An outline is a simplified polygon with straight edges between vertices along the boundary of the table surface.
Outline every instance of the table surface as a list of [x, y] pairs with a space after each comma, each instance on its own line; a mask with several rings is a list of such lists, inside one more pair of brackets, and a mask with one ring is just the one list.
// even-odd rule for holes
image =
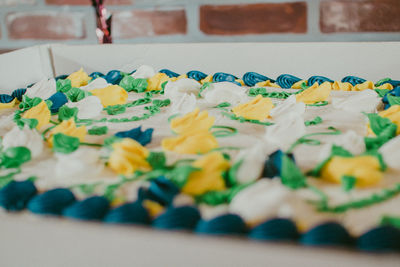
[[190, 233], [161, 231], [145, 227], [108, 225], [92, 222], [80, 222], [50, 217], [38, 217], [25, 212], [16, 214], [0, 212], [0, 266], [110, 266], [261, 266], [339, 266], [349, 266], [353, 267], [362, 266], [399, 266], [400, 254], [377, 254], [337, 249], [306, 247], [294, 244], [286, 244], [262, 242], [257, 242], [239, 238], [199, 236]]

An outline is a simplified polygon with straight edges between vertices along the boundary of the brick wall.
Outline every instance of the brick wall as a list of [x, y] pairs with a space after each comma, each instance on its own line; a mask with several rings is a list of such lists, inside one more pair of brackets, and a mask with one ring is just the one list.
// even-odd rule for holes
[[[106, 0], [106, 7], [113, 15], [113, 38], [115, 43], [178, 42], [224, 42], [249, 41], [253, 42], [272, 41], [400, 41], [400, 0], [274, 0], [270, 1], [260, 0], [151, 0]], [[8, 50], [41, 43], [58, 42], [77, 44], [96, 43], [95, 28], [95, 16], [89, 0], [0, 0], [0, 53]]]

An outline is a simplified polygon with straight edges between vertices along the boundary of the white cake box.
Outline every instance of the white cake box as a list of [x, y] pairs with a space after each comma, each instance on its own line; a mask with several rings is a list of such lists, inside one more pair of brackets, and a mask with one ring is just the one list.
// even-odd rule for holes
[[[175, 233], [131, 226], [127, 227], [103, 225], [98, 223], [78, 222], [54, 218], [36, 217], [29, 214], [12, 214], [0, 211], [0, 266], [7, 266], [340, 266], [399, 266], [400, 255], [384, 254], [379, 255], [332, 249], [311, 248], [288, 244], [262, 243], [231, 237], [210, 237], [198, 236], [188, 233]], [[241, 77], [245, 72], [254, 71], [275, 78], [281, 74], [286, 73], [305, 78], [315, 75], [322, 75], [338, 81], [344, 76], [352, 75], [375, 81], [388, 77], [400, 80], [400, 43], [394, 42], [383, 43], [266, 43], [170, 44], [111, 45], [91, 46], [44, 45], [23, 49], [6, 54], [0, 55], [0, 93], [9, 93], [13, 90], [38, 81], [45, 77], [52, 77], [73, 72], [82, 67], [89, 73], [93, 71], [107, 72], [113, 69], [130, 71], [143, 64], [151, 65], [156, 69], [167, 68], [178, 73], [183, 73], [192, 70], [199, 70], [206, 73], [225, 72]]]

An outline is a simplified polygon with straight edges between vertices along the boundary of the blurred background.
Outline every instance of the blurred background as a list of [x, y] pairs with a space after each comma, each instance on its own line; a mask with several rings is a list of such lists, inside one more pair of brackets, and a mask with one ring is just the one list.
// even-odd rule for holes
[[[268, 1], [220, 0], [104, 0], [107, 11], [112, 14], [112, 37], [114, 43], [203, 42], [297, 42], [320, 41], [400, 41], [400, 0], [276, 0]], [[96, 16], [90, 0], [0, 0], [0, 53], [23, 47], [52, 42], [75, 44], [94, 44], [98, 42], [95, 31], [96, 27]]]

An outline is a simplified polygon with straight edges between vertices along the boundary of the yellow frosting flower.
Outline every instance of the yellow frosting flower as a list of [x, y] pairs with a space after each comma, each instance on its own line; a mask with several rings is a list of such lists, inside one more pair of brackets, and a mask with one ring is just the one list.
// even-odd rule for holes
[[202, 131], [200, 132], [191, 132], [180, 135], [176, 137], [171, 137], [163, 139], [161, 144], [164, 150], [173, 151], [177, 153], [184, 154], [199, 154], [197, 153], [203, 154], [208, 152], [213, 149], [218, 147], [218, 143], [216, 139], [210, 132], [206, 131]]
[[87, 132], [86, 127], [87, 126], [83, 126], [77, 127], [73, 118], [72, 117], [71, 119], [64, 121], [52, 129], [49, 133], [50, 136], [49, 141], [50, 146], [52, 146], [53, 142], [53, 140], [52, 136], [57, 133], [62, 133], [66, 135], [79, 138], [80, 142], [84, 141], [85, 136]]
[[203, 84], [207, 82], [212, 82], [213, 78], [213, 76], [212, 75], [208, 75], [207, 77], [201, 80], [200, 81], [201, 84]]
[[40, 130], [43, 126], [47, 125], [50, 121], [51, 113], [47, 105], [43, 100], [39, 104], [26, 111], [22, 117], [28, 119], [35, 119], [38, 121], [38, 125], [35, 127]]
[[74, 87], [79, 87], [87, 85], [88, 83], [91, 79], [91, 77], [81, 68], [80, 70], [71, 74], [67, 77], [71, 82], [71, 86]]
[[260, 120], [260, 121], [265, 119], [268, 118], [270, 111], [274, 106], [272, 102], [269, 98], [264, 98], [260, 95], [259, 95], [247, 103], [241, 104], [233, 108], [232, 111], [236, 116], [240, 116], [245, 118], [246, 119]]
[[256, 87], [270, 87], [281, 88], [278, 84], [274, 83], [269, 80], [261, 82], [260, 82], [256, 84]]
[[169, 81], [169, 77], [164, 73], [157, 73], [152, 77], [148, 79], [147, 80], [148, 84], [147, 91], [160, 90], [163, 88], [161, 86], [164, 82]]
[[353, 89], [353, 85], [351, 83], [345, 82], [343, 83], [339, 81], [335, 81], [332, 86], [332, 90], [348, 91], [352, 91]]
[[386, 84], [382, 84], [381, 86], [374, 88], [377, 89], [384, 89], [391, 90], [393, 89], [393, 85], [389, 83], [384, 83]]
[[355, 91], [362, 91], [368, 89], [374, 89], [375, 87], [373, 82], [371, 81], [366, 81], [366, 82], [359, 84], [355, 85], [353, 89]]
[[191, 132], [208, 131], [212, 126], [216, 118], [208, 116], [208, 112], [206, 111], [199, 112], [197, 107], [195, 110], [181, 117], [178, 117], [171, 120], [171, 128], [175, 133], [179, 134], [183, 134]]
[[305, 80], [301, 80], [293, 84], [291, 88], [294, 89], [302, 89], [301, 86], [303, 83], [304, 82], [305, 82], [307, 86], [307, 81]]
[[378, 115], [382, 117], [387, 118], [392, 122], [397, 125], [397, 129], [396, 134], [399, 135], [400, 133], [400, 105], [394, 105], [389, 108], [385, 110], [378, 113]]
[[142, 202], [143, 205], [149, 213], [150, 217], [154, 218], [161, 214], [164, 211], [164, 207], [158, 203], [147, 199]]
[[136, 170], [147, 171], [151, 169], [150, 165], [146, 160], [149, 154], [149, 151], [139, 143], [134, 140], [130, 138], [125, 138], [120, 142], [112, 144], [113, 150], [110, 156], [109, 161], [109, 165], [112, 170], [119, 174], [128, 175], [133, 174]]
[[315, 84], [311, 87], [296, 95], [297, 102], [302, 102], [306, 104], [313, 104], [317, 102], [326, 101], [328, 98], [331, 92], [331, 83], [327, 82], [323, 82], [320, 86], [315, 87], [314, 88]]
[[106, 107], [111, 105], [124, 104], [127, 102], [128, 97], [128, 93], [121, 87], [117, 85], [111, 85], [104, 88], [94, 89], [89, 91], [93, 94], [93, 95], [98, 97], [101, 101], [103, 107]]
[[344, 157], [335, 156], [322, 168], [321, 173], [321, 177], [325, 180], [335, 183], [341, 183], [343, 175], [352, 176], [356, 178], [356, 186], [363, 187], [373, 185], [381, 181], [383, 174], [380, 169], [380, 164], [377, 158], [372, 156], [364, 155], [350, 158]]
[[222, 176], [223, 172], [229, 168], [229, 163], [223, 156], [220, 152], [214, 152], [209, 154], [208, 154], [197, 160], [193, 162], [192, 166], [201, 169], [192, 173], [191, 173], [186, 184], [182, 189], [182, 192], [187, 194], [194, 195], [200, 195], [205, 193], [209, 191], [215, 191], [222, 190], [226, 189], [224, 180]]
[[177, 76], [179, 77], [174, 77], [168, 79], [171, 81], [176, 81], [184, 78], [188, 78], [186, 74], [182, 74], [182, 75]]
[[15, 97], [11, 102], [7, 103], [0, 103], [0, 109], [6, 109], [14, 107], [16, 103], [17, 99]]

